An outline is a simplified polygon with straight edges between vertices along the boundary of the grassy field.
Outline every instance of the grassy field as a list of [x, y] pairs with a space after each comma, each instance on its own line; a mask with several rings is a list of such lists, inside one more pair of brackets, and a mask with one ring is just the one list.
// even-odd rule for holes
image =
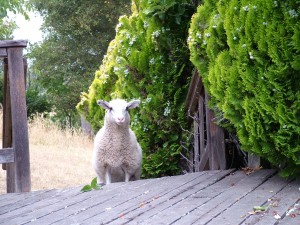
[[[74, 130], [61, 130], [57, 126], [41, 116], [36, 116], [33, 120], [29, 122], [29, 142], [31, 169], [31, 174], [32, 190], [53, 189], [77, 186], [90, 183], [95, 176], [94, 172], [91, 165], [91, 159], [93, 144], [92, 140], [78, 131]], [[6, 193], [6, 172], [0, 166], [0, 193]], [[0, 137], [2, 137], [2, 123], [0, 123]], [[2, 120], [2, 114], [0, 114]]]

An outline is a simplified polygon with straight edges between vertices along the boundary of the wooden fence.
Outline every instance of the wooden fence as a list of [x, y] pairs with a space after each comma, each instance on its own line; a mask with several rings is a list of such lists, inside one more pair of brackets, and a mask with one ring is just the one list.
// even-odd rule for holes
[[250, 153], [248, 154], [244, 152], [239, 148], [239, 144], [237, 139], [234, 135], [227, 132], [222, 128], [216, 124], [216, 117], [213, 111], [209, 109], [208, 104], [210, 98], [204, 87], [198, 71], [195, 71], [192, 77], [185, 105], [189, 117], [193, 127], [193, 143], [190, 152], [190, 166], [189, 170], [196, 172], [206, 170], [227, 169], [235, 167], [243, 167], [256, 168], [260, 167], [261, 162], [259, 157]]
[[7, 170], [7, 193], [16, 192], [27, 192], [31, 190], [30, 166], [28, 132], [25, 89], [27, 64], [25, 59], [23, 59], [23, 50], [27, 45], [27, 41], [20, 40], [16, 41], [10, 40], [12, 41], [0, 41], [0, 58], [3, 58], [4, 64], [4, 82], [3, 113], [3, 124], [2, 147], [0, 151], [0, 161], [3, 165], [3, 169]]
[[223, 170], [227, 167], [226, 163], [225, 146], [224, 130], [222, 128], [215, 124], [214, 120], [215, 116], [214, 114], [208, 107], [209, 96], [205, 90], [200, 76], [197, 71], [193, 74], [186, 102], [186, 106], [188, 113], [189, 117], [193, 119], [194, 133], [194, 139], [193, 150], [191, 153], [191, 161], [193, 161], [193, 171], [197, 172], [205, 170]]

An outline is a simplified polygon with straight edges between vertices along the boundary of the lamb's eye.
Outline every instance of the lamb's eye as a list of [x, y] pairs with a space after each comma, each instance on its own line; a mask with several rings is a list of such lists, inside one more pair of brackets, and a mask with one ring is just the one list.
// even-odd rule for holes
[[127, 107], [126, 106], [125, 111], [128, 111], [129, 108]]
[[111, 107], [110, 106], [109, 111], [113, 111], [113, 108]]

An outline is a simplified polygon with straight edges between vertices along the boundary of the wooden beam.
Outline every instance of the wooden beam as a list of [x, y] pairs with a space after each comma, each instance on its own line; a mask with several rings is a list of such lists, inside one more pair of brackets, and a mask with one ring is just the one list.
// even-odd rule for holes
[[4, 48], [17, 47], [27, 47], [27, 45], [28, 41], [26, 40], [6, 40], [4, 41], [0, 41], [0, 48]]
[[[195, 172], [199, 172], [200, 155], [200, 151], [199, 146], [200, 148], [199, 139], [199, 125], [197, 120], [194, 120], [194, 170]], [[197, 119], [199, 112], [195, 112], [195, 116]]]
[[211, 170], [216, 170], [220, 169], [222, 170], [226, 169], [226, 159], [225, 150], [224, 133], [223, 129], [216, 124], [215, 125], [214, 118], [215, 120], [215, 115], [213, 111], [209, 109], [208, 104], [210, 98], [208, 94], [209, 93], [205, 93], [206, 113], [207, 136], [207, 147], [210, 153], [209, 161], [209, 165]]
[[[205, 118], [204, 114], [205, 110], [204, 105], [204, 101], [203, 96], [200, 96], [199, 99], [198, 104], [199, 126], [199, 143], [200, 155], [200, 159], [204, 158], [205, 150]], [[210, 167], [208, 167], [207, 158], [206, 160], [199, 162], [199, 171], [206, 170]]]
[[[3, 102], [3, 117], [2, 136], [2, 147], [4, 148], [8, 148], [12, 147], [12, 129], [11, 112], [10, 93], [9, 83], [8, 68], [8, 62], [6, 57], [3, 61], [4, 67], [4, 73]], [[6, 171], [6, 164], [2, 164], [2, 169]]]
[[199, 96], [203, 90], [203, 86], [202, 81], [198, 72], [199, 71], [195, 71], [192, 77], [187, 96], [185, 103], [185, 107], [188, 112], [189, 115], [194, 115], [195, 110], [197, 110], [196, 106], [197, 106]]
[[5, 149], [0, 149], [0, 164], [3, 163], [9, 163], [14, 162], [14, 153], [13, 148], [3, 148]]
[[209, 158], [210, 153], [207, 147], [206, 145], [206, 147], [202, 153], [201, 156], [199, 166], [199, 171], [202, 171], [210, 168], [207, 167], [207, 165]]
[[8, 55], [8, 71], [10, 83], [11, 108], [12, 118], [13, 147], [15, 151], [15, 162], [13, 163], [15, 168], [15, 192], [27, 192], [31, 190], [30, 166], [28, 132], [27, 117], [26, 104], [25, 87], [23, 57], [23, 47], [16, 47], [7, 49]]

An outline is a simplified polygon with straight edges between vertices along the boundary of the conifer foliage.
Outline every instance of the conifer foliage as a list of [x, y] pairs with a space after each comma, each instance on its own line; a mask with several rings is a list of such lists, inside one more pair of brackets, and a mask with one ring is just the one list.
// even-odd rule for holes
[[172, 175], [179, 172], [179, 154], [181, 150], [180, 141], [182, 137], [182, 127], [186, 127], [186, 118], [183, 106], [188, 85], [188, 79], [191, 75], [191, 64], [189, 60], [189, 53], [186, 41], [190, 19], [196, 8], [187, 0], [166, 0], [162, 1], [134, 0], [132, 4], [132, 16], [121, 16], [117, 25], [115, 38], [110, 44], [99, 69], [95, 74], [95, 78], [87, 93], [82, 93], [81, 101], [76, 108], [89, 120], [96, 131], [101, 127], [105, 111], [96, 104], [98, 99], [110, 100], [117, 97], [127, 99], [140, 98], [142, 103], [139, 109], [133, 111], [132, 120], [132, 126], [136, 133], [143, 150], [144, 159], [143, 164], [143, 176], [154, 177], [165, 175]]
[[[191, 60], [200, 72], [212, 100], [211, 105], [219, 110], [220, 117], [224, 125], [235, 129], [244, 149], [252, 152], [267, 159], [273, 164], [282, 168], [282, 175], [295, 175], [300, 173], [300, 42], [300, 1], [294, 0], [281, 1], [267, 0], [206, 0], [203, 5], [199, 6], [197, 12], [193, 17], [190, 26], [188, 42], [191, 53]], [[225, 125], [224, 121], [230, 122]]]

